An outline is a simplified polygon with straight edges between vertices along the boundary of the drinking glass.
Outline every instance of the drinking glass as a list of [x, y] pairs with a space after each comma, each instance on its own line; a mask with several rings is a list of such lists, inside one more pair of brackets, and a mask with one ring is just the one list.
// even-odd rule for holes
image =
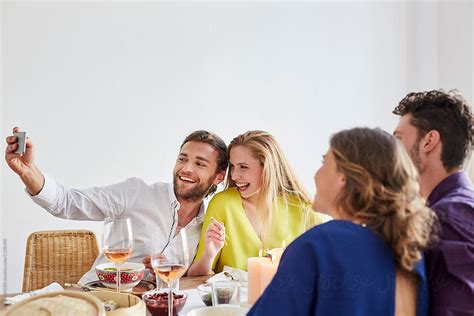
[[131, 255], [133, 251], [133, 236], [130, 217], [123, 217], [121, 218], [106, 218], [104, 222], [104, 226], [102, 240], [102, 247], [105, 257], [116, 265], [116, 274], [117, 292], [121, 292], [121, 284], [120, 267]]
[[172, 240], [164, 240], [162, 229], [155, 232], [153, 240], [151, 258], [151, 263], [158, 280], [158, 278], [167, 283], [169, 289], [168, 300], [168, 315], [173, 316], [173, 283], [179, 279], [187, 270], [189, 266], [188, 240], [184, 227]]
[[230, 281], [218, 281], [212, 282], [212, 301], [213, 305], [227, 304], [238, 305], [240, 304], [240, 282], [234, 281], [228, 280]]

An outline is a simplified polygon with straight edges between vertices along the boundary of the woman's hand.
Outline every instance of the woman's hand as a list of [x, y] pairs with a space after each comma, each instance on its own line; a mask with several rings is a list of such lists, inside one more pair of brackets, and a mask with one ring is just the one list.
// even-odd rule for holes
[[213, 222], [208, 225], [205, 236], [205, 255], [208, 257], [214, 258], [218, 252], [222, 249], [225, 243], [225, 227], [223, 223], [216, 221], [218, 220], [213, 219]]
[[223, 247], [225, 243], [225, 229], [224, 224], [219, 222], [212, 217], [212, 222], [208, 226], [205, 233], [204, 240], [204, 251], [199, 259], [190, 266], [187, 273], [188, 276], [206, 275], [210, 275], [212, 272], [212, 266], [217, 254]]

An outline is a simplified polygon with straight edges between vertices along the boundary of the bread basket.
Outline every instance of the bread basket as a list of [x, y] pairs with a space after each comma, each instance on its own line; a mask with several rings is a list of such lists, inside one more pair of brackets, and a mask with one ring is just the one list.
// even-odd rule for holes
[[[54, 315], [59, 315], [61, 314], [86, 316], [85, 314], [92, 316], [106, 316], [104, 305], [100, 299], [86, 292], [72, 291], [57, 291], [31, 297], [15, 304], [7, 309], [5, 316], [30, 315], [42, 315], [38, 308], [46, 308], [46, 307], [52, 311]], [[85, 313], [84, 310], [87, 308], [90, 312]], [[51, 298], [54, 300], [49, 300]]]

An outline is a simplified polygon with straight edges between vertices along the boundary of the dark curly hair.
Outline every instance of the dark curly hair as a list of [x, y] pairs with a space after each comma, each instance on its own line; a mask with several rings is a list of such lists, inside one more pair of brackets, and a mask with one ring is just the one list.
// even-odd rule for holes
[[442, 144], [441, 160], [445, 169], [449, 171], [457, 167], [462, 167], [465, 160], [472, 150], [473, 146], [474, 123], [472, 113], [468, 103], [457, 90], [451, 90], [445, 93], [442, 89], [425, 92], [413, 92], [408, 94], [393, 111], [394, 114], [402, 116], [412, 114], [411, 124], [417, 128], [418, 132], [418, 139], [426, 135], [429, 131], [434, 130], [439, 132]]

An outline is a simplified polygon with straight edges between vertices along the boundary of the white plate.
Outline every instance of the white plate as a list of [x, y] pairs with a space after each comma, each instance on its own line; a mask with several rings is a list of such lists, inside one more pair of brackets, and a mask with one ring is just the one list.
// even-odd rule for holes
[[238, 306], [230, 305], [220, 305], [216, 306], [212, 306], [195, 309], [188, 312], [185, 316], [242, 316], [246, 315], [249, 309]]
[[[197, 289], [191, 289], [187, 290], [183, 290], [183, 292], [187, 293], [188, 297], [186, 303], [184, 307], [178, 314], [180, 316], [186, 316], [187, 314], [193, 310], [200, 308], [205, 307], [205, 306], [199, 295], [197, 291]], [[248, 310], [253, 306], [249, 304], [247, 302], [247, 288], [243, 287], [241, 289], [240, 306], [247, 309]]]

